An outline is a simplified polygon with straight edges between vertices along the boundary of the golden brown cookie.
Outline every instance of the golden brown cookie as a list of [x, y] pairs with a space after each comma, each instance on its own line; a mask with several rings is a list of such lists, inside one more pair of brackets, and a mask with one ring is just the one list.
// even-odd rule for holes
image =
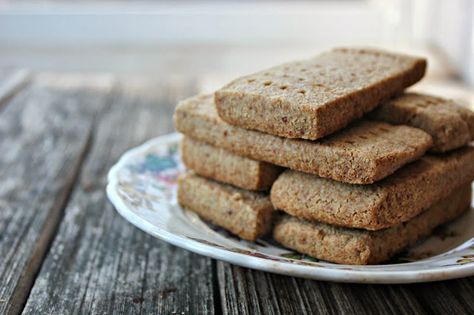
[[273, 183], [284, 168], [266, 162], [258, 161], [237, 155], [224, 149], [215, 147], [206, 143], [194, 140], [188, 137], [184, 137], [181, 144], [181, 156], [184, 164], [198, 174], [205, 177], [236, 186], [243, 189], [268, 191]]
[[339, 48], [324, 53], [311, 59], [283, 64], [257, 73], [239, 78], [226, 85], [215, 93], [215, 100], [219, 116], [229, 124], [287, 138], [298, 138], [315, 140], [338, 131], [376, 107], [381, 101], [386, 100], [423, 78], [426, 67], [426, 59], [372, 49], [354, 48]]
[[314, 223], [286, 215], [277, 220], [273, 232], [275, 240], [287, 247], [316, 258], [342, 264], [375, 264], [387, 261], [395, 254], [405, 248], [414, 244], [419, 240], [429, 235], [436, 227], [452, 220], [470, 208], [471, 198], [471, 184], [462, 187], [423, 213], [409, 221], [384, 230], [373, 231], [336, 227], [321, 223]]
[[402, 166], [419, 158], [429, 149], [432, 144], [431, 136], [419, 129], [406, 126], [396, 126], [381, 122], [362, 120], [335, 134], [316, 141], [283, 138], [230, 125], [218, 117], [211, 95], [199, 95], [183, 101], [178, 105], [175, 114], [175, 123], [177, 130], [189, 137], [255, 160], [263, 161], [285, 167], [348, 183], [367, 184], [377, 181], [393, 173]]
[[275, 208], [280, 209], [291, 215], [303, 218], [312, 221], [318, 221], [340, 226], [373, 230], [383, 229], [409, 220], [430, 207], [438, 201], [446, 197], [461, 186], [474, 181], [474, 146], [469, 146], [441, 155], [426, 155], [419, 160], [404, 167], [392, 175], [379, 182], [369, 185], [353, 185], [339, 182], [300, 172], [288, 170], [282, 173], [272, 186], [271, 193], [271, 199]]
[[187, 173], [180, 177], [178, 185], [178, 201], [180, 205], [196, 213], [202, 218], [226, 229], [232, 233], [246, 240], [254, 240], [270, 232], [272, 224], [273, 207], [267, 194], [240, 189], [229, 185], [219, 183], [199, 176], [191, 173]]

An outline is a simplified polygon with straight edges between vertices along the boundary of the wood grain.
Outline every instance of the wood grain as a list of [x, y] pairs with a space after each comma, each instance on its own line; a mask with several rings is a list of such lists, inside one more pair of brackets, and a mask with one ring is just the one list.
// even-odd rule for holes
[[12, 69], [8, 70], [0, 70], [0, 108], [16, 93], [24, 87], [29, 81], [31, 77], [30, 72], [26, 70], [21, 70]]
[[433, 283], [423, 283], [404, 286], [400, 285], [399, 287], [408, 292], [419, 301], [420, 304], [426, 309], [428, 314], [474, 314], [474, 299], [472, 298], [474, 295], [474, 277], [468, 277], [468, 278], [437, 282]]
[[80, 86], [73, 84], [68, 86], [58, 85], [58, 81], [44, 79], [35, 82], [21, 92], [9, 102], [0, 115], [0, 170], [2, 181], [0, 188], [0, 231], [2, 231], [0, 239], [0, 275], [0, 297], [4, 302], [0, 304], [0, 313], [16, 313], [20, 312], [58, 224], [61, 218], [61, 214], [89, 141], [93, 117], [104, 103], [103, 96], [92, 93], [80, 92]]
[[104, 195], [107, 172], [124, 151], [150, 138], [172, 130], [171, 117], [176, 99], [164, 89], [160, 99], [146, 101], [123, 92], [117, 95], [111, 107], [98, 121], [92, 147], [82, 170], [79, 183], [75, 188], [56, 238], [38, 276], [23, 313], [57, 313], [72, 314], [76, 313], [165, 314], [213, 314], [215, 310], [213, 265], [211, 259], [199, 256], [169, 245], [144, 233], [120, 217]]
[[456, 280], [433, 283], [402, 285], [378, 285], [344, 284], [308, 280], [266, 273], [235, 266], [222, 262], [217, 262], [218, 278], [222, 305], [224, 314], [472, 314], [474, 310], [474, 302], [472, 298], [474, 291], [474, 277]]

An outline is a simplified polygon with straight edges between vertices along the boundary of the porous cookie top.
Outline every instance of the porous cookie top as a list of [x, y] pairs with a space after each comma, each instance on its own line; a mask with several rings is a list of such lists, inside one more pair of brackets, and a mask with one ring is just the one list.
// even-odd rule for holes
[[[395, 154], [406, 154], [408, 155], [429, 143], [430, 139], [426, 133], [418, 129], [406, 126], [395, 126], [387, 123], [375, 121], [362, 120], [337, 133], [319, 141], [321, 145], [332, 150], [341, 150], [355, 154], [377, 159], [393, 156]], [[412, 140], [417, 138], [425, 140], [416, 143]]]
[[433, 123], [440, 122], [440, 121], [447, 122], [454, 124], [461, 122], [463, 122], [467, 124], [471, 138], [474, 139], [474, 112], [458, 104], [452, 100], [425, 94], [413, 93], [405, 93], [381, 106], [409, 111], [412, 113], [422, 114], [429, 117]]
[[462, 147], [474, 139], [474, 112], [457, 104], [453, 101], [425, 94], [411, 93], [405, 93], [396, 98], [384, 103], [370, 115], [374, 119], [381, 120], [395, 124], [404, 124], [419, 128], [430, 134], [433, 138], [434, 144], [431, 150], [435, 152], [444, 152]]
[[463, 107], [455, 103], [454, 101], [431, 95], [411, 92], [407, 92], [397, 97], [392, 99], [384, 104], [383, 106], [387, 106], [400, 107], [414, 110], [418, 110], [431, 113], [434, 115], [448, 115], [453, 112], [463, 111]]
[[292, 62], [277, 66], [264, 71], [236, 79], [221, 89], [221, 91], [236, 91], [270, 98], [283, 100], [291, 106], [297, 106], [303, 110], [312, 110], [322, 106], [326, 106], [333, 101], [357, 91], [374, 85], [388, 77], [395, 76], [418, 63], [423, 59], [397, 54], [393, 54], [373, 49], [354, 49], [340, 48], [322, 54], [308, 60]]

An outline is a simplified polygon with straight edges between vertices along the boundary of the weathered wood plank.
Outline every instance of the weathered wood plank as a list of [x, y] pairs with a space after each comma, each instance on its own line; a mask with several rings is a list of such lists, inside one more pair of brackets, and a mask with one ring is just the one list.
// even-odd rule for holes
[[403, 287], [414, 295], [417, 298], [421, 305], [426, 309], [428, 314], [474, 314], [474, 277], [470, 277], [468, 278], [431, 283], [426, 283], [414, 284]]
[[23, 313], [60, 313], [69, 314], [80, 313], [107, 314], [111, 313], [128, 314], [213, 314], [215, 310], [213, 265], [211, 259], [193, 254], [169, 245], [145, 234], [121, 218], [106, 199], [104, 192], [108, 170], [124, 151], [151, 137], [171, 131], [173, 127], [171, 117], [176, 99], [186, 96], [172, 93], [164, 87], [161, 91], [159, 99], [145, 99], [126, 94], [118, 95], [113, 105], [98, 121], [92, 147], [81, 172], [80, 185], [76, 186], [65, 212], [64, 219], [32, 290]]
[[29, 82], [30, 78], [30, 72], [24, 69], [17, 70], [13, 70], [0, 70], [0, 108], [16, 93], [20, 90]]
[[434, 283], [403, 285], [376, 285], [342, 284], [301, 279], [270, 274], [235, 266], [222, 262], [218, 262], [217, 267], [221, 301], [225, 314], [449, 314], [470, 314], [474, 312], [474, 302], [472, 298], [474, 294], [474, 277]]
[[[100, 95], [93, 91], [71, 93], [72, 87], [76, 90], [82, 85], [78, 82], [69, 80], [50, 80], [47, 76], [38, 79], [13, 98], [0, 114], [0, 170], [2, 181], [0, 188], [0, 284], [0, 313], [17, 313], [21, 311], [35, 276], [46, 253], [61, 217], [62, 211], [90, 138], [93, 117], [105, 103], [102, 92]], [[108, 87], [112, 86], [111, 81], [100, 78], [100, 83]]]

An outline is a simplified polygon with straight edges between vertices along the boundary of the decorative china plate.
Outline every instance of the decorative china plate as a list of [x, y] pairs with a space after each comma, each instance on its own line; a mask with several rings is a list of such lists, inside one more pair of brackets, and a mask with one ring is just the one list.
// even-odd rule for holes
[[125, 153], [108, 174], [107, 194], [119, 213], [128, 221], [144, 231], [174, 245], [196, 253], [245, 267], [286, 275], [321, 280], [360, 283], [406, 283], [442, 280], [474, 275], [474, 208], [459, 219], [444, 227], [439, 229], [429, 238], [410, 250], [401, 254], [388, 264], [361, 266], [336, 264], [318, 260], [295, 252], [278, 245], [269, 238], [251, 242], [242, 240], [213, 225], [204, 222], [195, 214], [180, 207], [176, 200], [177, 176], [184, 171], [179, 155], [180, 134], [170, 134], [152, 140]]

